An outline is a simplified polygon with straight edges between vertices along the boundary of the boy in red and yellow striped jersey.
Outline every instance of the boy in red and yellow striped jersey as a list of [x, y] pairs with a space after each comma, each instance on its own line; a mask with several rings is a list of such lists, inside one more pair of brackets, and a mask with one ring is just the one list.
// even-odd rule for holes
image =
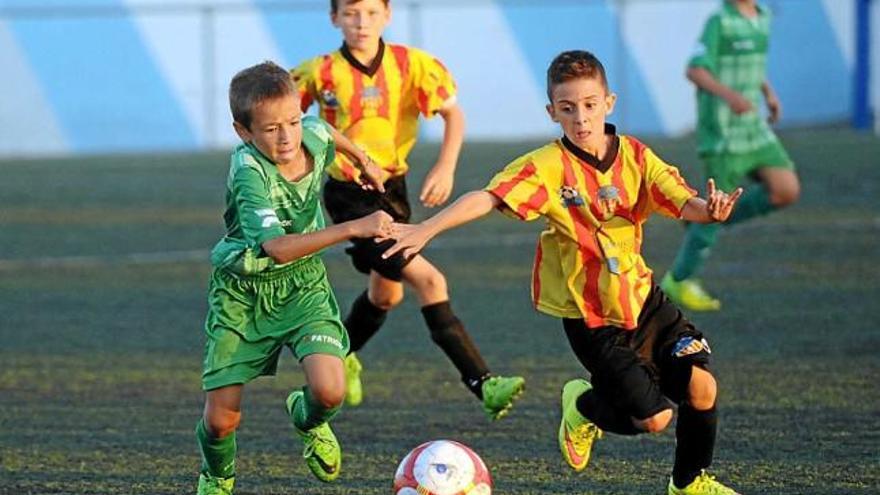
[[[292, 71], [298, 85], [304, 110], [314, 103], [319, 104], [321, 117], [366, 151], [383, 170], [385, 192], [364, 191], [358, 184], [360, 172], [346, 157], [339, 155], [328, 171], [331, 177], [324, 189], [325, 206], [334, 222], [341, 223], [383, 209], [399, 222], [409, 222], [411, 212], [406, 190], [407, 156], [415, 144], [420, 114], [428, 119], [438, 114], [445, 122], [445, 131], [437, 162], [426, 176], [419, 198], [426, 207], [442, 205], [451, 193], [456, 165], [463, 138], [464, 116], [456, 101], [456, 87], [452, 76], [439, 60], [424, 51], [401, 45], [385, 43], [381, 36], [391, 17], [390, 0], [331, 0], [331, 20], [342, 32], [345, 41], [339, 50], [306, 61]], [[347, 403], [357, 406], [362, 400], [360, 365], [355, 353], [378, 331], [390, 310], [403, 300], [403, 281], [411, 286], [417, 294], [432, 339], [447, 355], [461, 374], [463, 382], [483, 403], [484, 410], [494, 420], [506, 414], [524, 387], [523, 378], [493, 376], [462, 324], [451, 309], [445, 278], [437, 268], [422, 256], [381, 258], [391, 242], [378, 243], [371, 239], [356, 239], [347, 251], [357, 269], [370, 276], [368, 289], [357, 298], [345, 321], [350, 338], [351, 352], [346, 359]]]
[[716, 189], [709, 178], [707, 200], [698, 198], [673, 166], [666, 164], [639, 140], [620, 134], [606, 120], [617, 99], [608, 89], [603, 64], [587, 51], [569, 51], [556, 56], [548, 70], [548, 113], [563, 128], [563, 137], [518, 158], [496, 175], [484, 190], [470, 192], [429, 220], [415, 226], [395, 224], [396, 245], [384, 255], [413, 255], [440, 232], [476, 219], [496, 209], [524, 221], [543, 217], [550, 226], [541, 235], [535, 259], [532, 286], [533, 301], [538, 310], [561, 319], [573, 351], [591, 375], [591, 382], [578, 378], [565, 384], [562, 394], [562, 419], [558, 433], [559, 447], [568, 464], [579, 471], [586, 467], [594, 440], [605, 430], [626, 435], [662, 431], [671, 421], [675, 404], [679, 411], [675, 463], [667, 491], [671, 494], [735, 494], [704, 472], [711, 462], [716, 432], [716, 383], [708, 368], [710, 349], [705, 338], [658, 289], [641, 254], [642, 226], [652, 212], [700, 223], [726, 221], [741, 191], [728, 195]]

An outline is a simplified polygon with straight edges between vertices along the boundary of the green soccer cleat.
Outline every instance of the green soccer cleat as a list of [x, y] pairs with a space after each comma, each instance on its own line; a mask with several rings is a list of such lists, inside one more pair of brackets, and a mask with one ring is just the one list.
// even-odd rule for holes
[[567, 464], [577, 471], [582, 471], [587, 467], [590, 457], [592, 446], [595, 440], [601, 438], [603, 433], [596, 425], [582, 416], [576, 409], [576, 399], [583, 393], [591, 389], [592, 385], [584, 379], [574, 379], [564, 385], [562, 393], [562, 417], [558, 433], [558, 441], [560, 450]]
[[508, 414], [513, 406], [513, 402], [521, 396], [525, 389], [525, 380], [521, 377], [508, 377], [494, 376], [487, 379], [482, 383], [481, 388], [483, 399], [483, 408], [490, 420], [497, 420], [502, 418]]
[[672, 277], [671, 273], [666, 273], [661, 281], [660, 286], [664, 293], [674, 302], [678, 305], [688, 310], [700, 312], [707, 311], [718, 311], [721, 307], [721, 302], [706, 292], [699, 280], [695, 279], [686, 279], [681, 281], [677, 281]]
[[668, 485], [668, 495], [740, 495], [739, 493], [717, 481], [714, 477], [709, 475], [705, 470], [702, 470], [700, 475], [692, 482], [684, 488], [677, 488], [671, 478]]
[[363, 395], [362, 384], [360, 376], [362, 366], [355, 353], [353, 352], [345, 356], [344, 363], [347, 390], [345, 400], [347, 405], [352, 406], [356, 406], [360, 405], [363, 399]]
[[[307, 431], [299, 430], [294, 424], [294, 429], [304, 444], [303, 455], [312, 473], [322, 482], [331, 482], [338, 478], [341, 470], [341, 448], [328, 423], [324, 423]], [[296, 401], [303, 400], [303, 391], [293, 391], [286, 400], [287, 411], [292, 420]]]
[[234, 476], [226, 478], [215, 477], [201, 472], [199, 478], [197, 495], [233, 495], [233, 488], [235, 480]]

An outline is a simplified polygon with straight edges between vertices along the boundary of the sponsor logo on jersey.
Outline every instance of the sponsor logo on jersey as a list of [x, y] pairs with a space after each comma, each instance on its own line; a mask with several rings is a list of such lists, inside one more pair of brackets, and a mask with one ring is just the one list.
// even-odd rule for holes
[[732, 43], [733, 49], [741, 51], [751, 51], [755, 49], [755, 44], [754, 40], [746, 38], [748, 39], [744, 39], [734, 40]]
[[711, 354], [711, 350], [707, 341], [705, 338], [698, 340], [693, 337], [688, 336], [680, 338], [673, 348], [672, 355], [679, 358], [705, 351], [707, 354]]
[[332, 90], [325, 89], [320, 92], [320, 97], [325, 106], [333, 108], [339, 107], [339, 103], [338, 99], [336, 95]]
[[560, 197], [562, 202], [565, 207], [580, 206], [584, 206], [585, 204], [584, 199], [576, 189], [570, 186], [564, 186], [559, 190]]
[[274, 209], [260, 209], [253, 211], [257, 216], [261, 218], [261, 228], [268, 228], [274, 225], [279, 225], [280, 223], [279, 219]]

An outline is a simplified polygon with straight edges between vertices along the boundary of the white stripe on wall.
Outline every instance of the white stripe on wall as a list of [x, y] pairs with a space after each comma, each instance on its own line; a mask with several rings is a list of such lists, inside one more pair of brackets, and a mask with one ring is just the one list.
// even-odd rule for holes
[[[163, 77], [167, 82], [188, 123], [200, 145], [206, 145], [205, 94], [200, 68], [204, 54], [201, 33], [203, 19], [199, 16], [197, 11], [187, 14], [180, 13], [168, 14], [135, 11], [132, 18], [148, 51], [154, 60]], [[143, 0], [123, 0], [129, 6], [143, 5]]]
[[[465, 10], [450, 8], [432, 8], [426, 3], [422, 13], [423, 40], [422, 46], [442, 60], [456, 78], [459, 91], [459, 102], [467, 115], [467, 139], [488, 139], [512, 136], [533, 136], [537, 137], [556, 136], [558, 132], [544, 110], [546, 99], [544, 88], [537, 85], [531, 72], [529, 64], [520, 51], [507, 21], [496, 6], [472, 6]], [[426, 128], [426, 134], [433, 139], [442, 138], [442, 127], [433, 123]]]
[[69, 146], [56, 117], [42, 91], [41, 84], [24, 58], [6, 22], [0, 21], [0, 57], [4, 79], [0, 93], [0, 156], [17, 156], [54, 155], [69, 151]]
[[217, 93], [214, 99], [215, 105], [213, 109], [214, 118], [214, 127], [210, 129], [209, 140], [222, 145], [230, 145], [240, 141], [233, 131], [229, 111], [227, 93], [230, 80], [240, 70], [266, 60], [271, 60], [281, 64], [285, 63], [261, 12], [252, 7], [246, 9], [229, 11], [228, 13], [218, 14], [215, 20], [215, 53], [222, 55], [216, 58], [216, 68], [214, 76], [214, 83]]
[[[629, 4], [622, 29], [623, 42], [632, 51], [633, 59], [637, 61], [648, 91], [661, 119], [664, 131], [669, 134], [680, 135], [693, 129], [696, 116], [694, 87], [685, 77], [686, 65], [702, 32], [702, 26], [718, 5], [712, 2], [695, 2], [687, 0], [671, 1], [661, 2], [638, 2]], [[687, 18], [699, 21], [683, 23], [678, 21]]]
[[822, 7], [828, 19], [833, 31], [837, 42], [848, 67], [852, 69], [854, 65], [854, 28], [855, 30], [854, 17], [855, 14], [853, 1], [830, 0], [821, 0]]

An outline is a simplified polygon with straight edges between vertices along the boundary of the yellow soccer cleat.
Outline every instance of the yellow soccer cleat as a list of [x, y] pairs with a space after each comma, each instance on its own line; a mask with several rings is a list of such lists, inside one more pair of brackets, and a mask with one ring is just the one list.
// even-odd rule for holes
[[353, 351], [345, 357], [344, 364], [347, 390], [345, 400], [347, 405], [352, 406], [356, 406], [360, 405], [363, 399], [363, 395], [362, 384], [360, 376], [362, 365]]
[[197, 491], [197, 495], [233, 495], [233, 489], [235, 480], [234, 476], [226, 478], [215, 477], [205, 473], [201, 473], [199, 479]]
[[739, 493], [717, 481], [714, 477], [709, 475], [705, 470], [702, 470], [699, 476], [692, 482], [684, 488], [676, 488], [671, 478], [668, 485], [668, 495], [740, 495]]
[[602, 437], [603, 432], [596, 425], [585, 418], [577, 411], [575, 403], [579, 396], [592, 388], [590, 383], [582, 379], [568, 381], [563, 388], [562, 397], [562, 418], [558, 433], [558, 441], [560, 450], [567, 464], [577, 471], [582, 471], [587, 467], [590, 457], [592, 446], [595, 440]]
[[[294, 425], [294, 430], [303, 443], [303, 457], [312, 473], [321, 481], [327, 483], [331, 482], [339, 477], [341, 469], [341, 459], [342, 455], [339, 443], [329, 424], [325, 423], [305, 431], [301, 430]], [[293, 391], [286, 400], [286, 409], [292, 423], [297, 400], [304, 400], [304, 393], [300, 391]]]
[[661, 281], [660, 286], [664, 293], [674, 302], [678, 305], [687, 310], [700, 312], [709, 311], [718, 311], [721, 307], [721, 302], [706, 292], [699, 280], [695, 279], [686, 279], [681, 281], [677, 281], [672, 277], [671, 273], [667, 273]]

